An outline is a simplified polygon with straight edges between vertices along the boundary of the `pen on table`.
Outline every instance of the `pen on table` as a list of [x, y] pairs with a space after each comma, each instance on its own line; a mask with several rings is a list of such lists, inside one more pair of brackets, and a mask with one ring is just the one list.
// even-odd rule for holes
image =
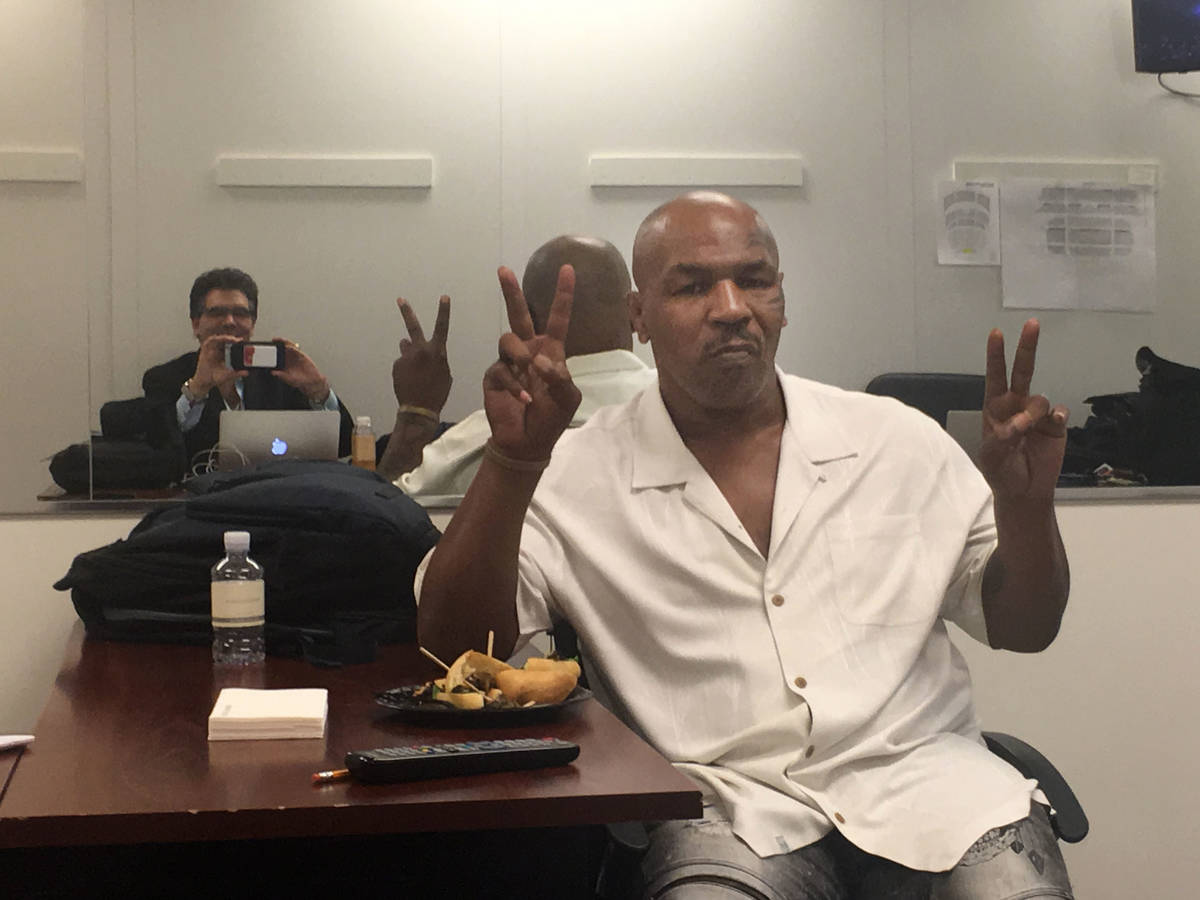
[[316, 772], [312, 776], [312, 784], [323, 784], [344, 779], [350, 775], [349, 769], [334, 769]]

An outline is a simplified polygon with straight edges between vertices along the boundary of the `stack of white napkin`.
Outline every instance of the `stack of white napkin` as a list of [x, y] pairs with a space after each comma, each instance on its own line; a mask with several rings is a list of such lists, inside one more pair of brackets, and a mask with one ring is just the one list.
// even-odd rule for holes
[[208, 719], [208, 737], [210, 741], [231, 740], [293, 738], [319, 738], [324, 737], [328, 706], [327, 690], [323, 688], [261, 690], [237, 688], [223, 688]]

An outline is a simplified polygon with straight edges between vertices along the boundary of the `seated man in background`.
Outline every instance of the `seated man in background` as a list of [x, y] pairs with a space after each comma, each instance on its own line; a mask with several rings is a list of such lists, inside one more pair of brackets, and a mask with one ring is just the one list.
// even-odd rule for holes
[[[615, 246], [599, 238], [561, 235], [535, 250], [526, 266], [521, 284], [535, 331], [544, 329], [554, 295], [558, 269], [571, 264], [576, 272], [575, 303], [564, 350], [568, 368], [583, 397], [571, 420], [570, 427], [580, 426], [601, 406], [626, 401], [654, 381], [654, 372], [633, 353], [627, 299], [631, 284], [626, 263]], [[438, 435], [440, 412], [449, 393], [451, 378], [445, 352], [449, 323], [449, 297], [442, 297], [432, 338], [426, 341], [415, 313], [404, 299], [397, 300], [410, 337], [400, 342], [401, 355], [393, 364], [393, 385], [399, 405], [395, 426], [376, 469], [416, 499], [430, 504], [458, 503], [478, 468], [490, 430], [485, 412], [480, 409]]]
[[501, 280], [512, 328], [484, 379], [484, 402], [492, 433], [478, 474], [428, 561], [419, 590], [418, 628], [421, 644], [446, 660], [494, 635], [496, 657], [564, 618], [579, 633], [596, 695], [702, 788], [705, 816], [653, 827], [643, 871], [653, 898], [958, 898], [1071, 897], [1070, 881], [1035, 785], [985, 749], [973, 706], [969, 675], [947, 632], [947, 618], [994, 647], [1033, 652], [1054, 640], [1067, 601], [1069, 574], [1052, 500], [1064, 449], [1067, 411], [1030, 392], [1039, 325], [1026, 322], [1008, 375], [1001, 332], [990, 333], [980, 470], [931, 418], [894, 400], [847, 391], [782, 373], [774, 364], [786, 312], [777, 245], [765, 221], [747, 204], [721, 194], [698, 191], [653, 210], [635, 238], [630, 312], [639, 339], [652, 343], [658, 386], [596, 414], [581, 429], [566, 431], [580, 397], [564, 359], [574, 274], [564, 266], [543, 333], [537, 335], [515, 283]]
[[280, 370], [254, 369], [235, 371], [227, 364], [226, 349], [230, 344], [252, 340], [258, 309], [258, 288], [251, 276], [237, 268], [219, 268], [205, 272], [195, 279], [190, 294], [190, 315], [193, 333], [200, 348], [145, 371], [142, 382], [147, 404], [153, 410], [173, 407], [173, 418], [182, 436], [189, 466], [197, 455], [210, 450], [219, 440], [219, 413], [226, 409], [290, 409], [335, 410], [340, 412], [339, 455], [349, 455], [354, 421], [312, 359], [293, 342], [285, 341], [286, 364]]

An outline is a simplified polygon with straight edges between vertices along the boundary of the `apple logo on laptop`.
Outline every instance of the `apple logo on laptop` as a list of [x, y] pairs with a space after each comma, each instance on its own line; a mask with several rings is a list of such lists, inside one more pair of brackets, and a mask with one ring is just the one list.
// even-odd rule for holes
[[279, 437], [273, 439], [271, 446], [271, 453], [275, 456], [282, 456], [286, 454], [288, 449], [288, 443]]

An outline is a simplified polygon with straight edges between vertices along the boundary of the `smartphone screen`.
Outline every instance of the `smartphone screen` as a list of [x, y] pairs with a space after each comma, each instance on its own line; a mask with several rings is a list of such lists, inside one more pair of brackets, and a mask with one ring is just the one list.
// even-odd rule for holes
[[240, 342], [228, 345], [227, 353], [229, 366], [236, 370], [257, 368], [266, 369], [283, 369], [285, 355], [283, 347], [273, 342]]

